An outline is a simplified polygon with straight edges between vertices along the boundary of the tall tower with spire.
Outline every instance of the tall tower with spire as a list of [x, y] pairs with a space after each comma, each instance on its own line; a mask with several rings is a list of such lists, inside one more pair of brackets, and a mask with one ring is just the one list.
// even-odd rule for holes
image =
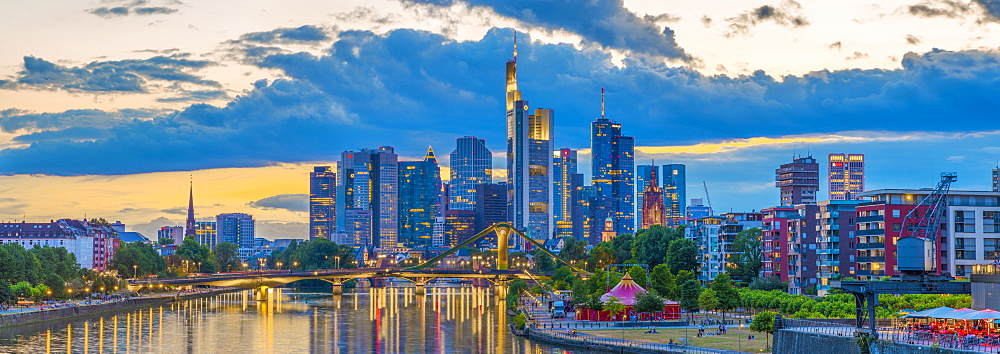
[[439, 165], [432, 148], [429, 147], [423, 161], [403, 161], [398, 163], [399, 177], [399, 209], [398, 224], [399, 230], [398, 241], [406, 247], [431, 246], [435, 220], [442, 208], [440, 193], [442, 189], [442, 183]]
[[635, 227], [635, 208], [634, 199], [635, 191], [634, 168], [634, 138], [622, 135], [622, 125], [609, 119], [604, 116], [604, 88], [601, 92], [601, 117], [592, 122], [592, 134], [591, 138], [592, 148], [592, 182], [603, 198], [609, 198], [614, 201], [614, 206], [611, 212], [615, 230], [618, 234], [632, 233]]
[[648, 229], [654, 225], [664, 225], [664, 211], [663, 192], [658, 184], [657, 177], [657, 169], [655, 163], [652, 163], [649, 172], [649, 182], [643, 192], [641, 229]]
[[[508, 215], [514, 227], [525, 231], [530, 238], [545, 239], [552, 237], [553, 192], [554, 181], [552, 168], [554, 145], [554, 109], [536, 109], [532, 113], [529, 109], [528, 101], [522, 99], [522, 92], [518, 90], [516, 69], [517, 49], [515, 31], [514, 50], [514, 58], [506, 63], [506, 92], [507, 152]], [[523, 248], [523, 243], [519, 240], [515, 240], [514, 247]]]
[[185, 238], [189, 236], [196, 237], [196, 229], [194, 208], [193, 197], [193, 176], [189, 186], [189, 203], [186, 223], [185, 232]]

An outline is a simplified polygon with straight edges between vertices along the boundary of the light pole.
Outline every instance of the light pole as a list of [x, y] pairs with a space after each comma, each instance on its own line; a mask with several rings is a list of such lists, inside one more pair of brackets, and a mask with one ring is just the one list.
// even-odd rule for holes
[[134, 277], [132, 278], [137, 279], [137, 265], [133, 265], [134, 273]]
[[336, 269], [340, 269], [340, 256], [336, 256], [335, 258], [336, 262]]
[[742, 351], [741, 344], [742, 329], [744, 324], [742, 321], [741, 321], [739, 325], [740, 330], [738, 334], [737, 333], [738, 341], [738, 347], [739, 351]]

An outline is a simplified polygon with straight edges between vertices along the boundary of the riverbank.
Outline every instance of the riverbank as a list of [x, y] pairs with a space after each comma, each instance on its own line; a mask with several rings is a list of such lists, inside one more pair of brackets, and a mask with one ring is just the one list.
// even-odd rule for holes
[[165, 293], [99, 303], [21, 312], [0, 315], [0, 328], [7, 328], [50, 321], [68, 319], [79, 317], [98, 315], [112, 312], [125, 311], [178, 301], [207, 297], [229, 292], [238, 291], [243, 289], [226, 288], [213, 290], [185, 293]]

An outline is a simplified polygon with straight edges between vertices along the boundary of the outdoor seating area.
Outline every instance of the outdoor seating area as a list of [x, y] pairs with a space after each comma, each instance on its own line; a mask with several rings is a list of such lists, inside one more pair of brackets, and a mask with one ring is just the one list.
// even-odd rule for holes
[[967, 308], [955, 309], [946, 307], [932, 309], [906, 314], [903, 321], [897, 322], [897, 335], [902, 334], [907, 342], [911, 342], [915, 344], [936, 343], [949, 347], [964, 348], [968, 349], [973, 347], [986, 348], [995, 348], [988, 352], [996, 352], [1000, 345], [1000, 312], [992, 310], [975, 310]]

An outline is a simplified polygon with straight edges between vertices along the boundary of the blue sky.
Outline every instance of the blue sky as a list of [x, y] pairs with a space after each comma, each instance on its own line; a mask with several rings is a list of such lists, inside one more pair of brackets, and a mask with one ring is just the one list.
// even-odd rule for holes
[[[831, 151], [868, 154], [868, 188], [912, 188], [932, 186], [941, 171], [958, 171], [957, 189], [988, 190], [991, 170], [1000, 158], [1000, 130], [995, 122], [1000, 90], [1000, 56], [996, 46], [1000, 5], [992, 1], [896, 1], [836, 6], [823, 2], [720, 1], [711, 5], [672, 1], [455, 1], [295, 2], [285, 5], [249, 0], [220, 21], [216, 12], [224, 5], [150, 1], [88, 2], [68, 7], [43, 2], [24, 9], [9, 8], [6, 34], [28, 19], [67, 19], [66, 24], [24, 34], [0, 52], [0, 219], [44, 220], [85, 214], [123, 220], [143, 231], [178, 223], [189, 174], [199, 181], [249, 187], [198, 193], [200, 218], [231, 210], [256, 214], [269, 238], [304, 233], [307, 216], [301, 208], [311, 164], [332, 162], [340, 151], [391, 144], [404, 157], [419, 158], [430, 144], [444, 163], [458, 136], [483, 137], [497, 157], [494, 168], [503, 169], [503, 69], [517, 28], [520, 88], [532, 106], [556, 109], [556, 146], [587, 149], [589, 123], [600, 114], [600, 88], [607, 90], [607, 116], [622, 123], [625, 134], [635, 136], [639, 160], [688, 164], [689, 197], [702, 197], [701, 180], [709, 186], [713, 203], [719, 211], [760, 209], [778, 202], [772, 171], [797, 154], [810, 153], [822, 162]], [[64, 198], [37, 198], [38, 191], [48, 190]], [[163, 194], [147, 194], [151, 186], [163, 187]], [[79, 45], [82, 36], [91, 36], [92, 46]]]

